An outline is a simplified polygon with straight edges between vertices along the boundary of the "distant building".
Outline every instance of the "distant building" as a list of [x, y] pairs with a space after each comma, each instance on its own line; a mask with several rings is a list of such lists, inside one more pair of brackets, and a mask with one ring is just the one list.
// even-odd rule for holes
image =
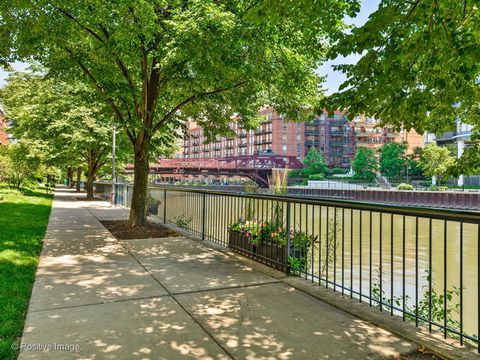
[[256, 130], [246, 130], [241, 127], [237, 121], [233, 118], [229, 128], [236, 134], [232, 137], [218, 136], [212, 143], [206, 143], [207, 139], [204, 134], [203, 129], [194, 122], [189, 122], [183, 145], [183, 154], [184, 158], [212, 158], [253, 155], [273, 153], [278, 155], [289, 156], [295, 156], [299, 158], [303, 158], [303, 151], [300, 132], [301, 124], [297, 123], [284, 121], [283, 116], [270, 109], [263, 109], [260, 113], [265, 119]]
[[350, 123], [356, 148], [365, 147], [375, 149], [381, 148], [384, 144], [395, 141], [398, 135], [392, 128], [387, 126], [381, 127], [379, 125], [378, 120], [361, 115], [354, 118]]
[[[447, 147], [451, 150], [452, 154], [458, 158], [462, 155], [465, 149], [473, 145], [471, 138], [473, 126], [459, 122], [461, 121], [457, 121], [457, 127], [455, 131], [451, 131], [445, 132], [441, 135], [434, 136], [435, 141], [439, 146], [443, 146]], [[457, 181], [458, 186], [471, 185], [480, 186], [480, 176], [468, 176], [468, 177], [461, 175]]]
[[341, 111], [336, 111], [331, 117], [325, 112], [319, 116], [316, 120], [318, 124], [319, 142], [319, 147], [317, 147], [324, 155], [326, 162], [329, 167], [349, 168], [354, 157], [355, 152], [354, 151], [355, 146], [350, 124], [346, 116]]
[[301, 161], [312, 147], [317, 148], [324, 156], [328, 167], [350, 168], [358, 147], [378, 148], [389, 142], [395, 141], [398, 136], [390, 127], [377, 127], [378, 123], [375, 119], [357, 115], [351, 122], [343, 112], [336, 111], [330, 116], [325, 112], [309, 121], [299, 122], [286, 121], [284, 117], [270, 108], [264, 108], [260, 112], [264, 119], [256, 130], [244, 130], [233, 116], [230, 128], [235, 134], [231, 137], [219, 136], [212, 142], [207, 144], [203, 129], [194, 122], [188, 124], [183, 144], [183, 158], [216, 158], [265, 154], [273, 154], [285, 156], [295, 156]]
[[411, 153], [416, 147], [422, 148], [424, 147], [426, 142], [425, 139], [425, 135], [418, 134], [413, 128], [409, 131], [402, 129], [399, 133], [398, 131], [395, 141], [403, 143], [406, 143], [408, 147], [407, 149], [407, 153]]
[[4, 145], [9, 143], [9, 136], [7, 132], [8, 124], [7, 120], [5, 118], [4, 114], [0, 109], [0, 145]]

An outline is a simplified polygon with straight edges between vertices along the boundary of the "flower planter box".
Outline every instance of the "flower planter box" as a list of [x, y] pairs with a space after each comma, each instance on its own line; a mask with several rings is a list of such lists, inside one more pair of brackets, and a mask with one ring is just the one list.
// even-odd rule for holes
[[[285, 272], [287, 269], [286, 256], [287, 258], [286, 250], [286, 246], [273, 242], [265, 241], [259, 244], [253, 244], [246, 235], [238, 231], [229, 230], [229, 248], [236, 252], [256, 260], [267, 265]], [[290, 256], [297, 258], [307, 255], [307, 249], [297, 249], [292, 247], [290, 251]]]
[[243, 255], [253, 257], [256, 253], [256, 245], [251, 242], [245, 235], [238, 231], [229, 230], [229, 248]]
[[256, 245], [256, 250], [255, 259], [258, 261], [282, 271], [286, 271], [286, 246], [281, 245], [277, 244], [279, 243], [266, 241]]

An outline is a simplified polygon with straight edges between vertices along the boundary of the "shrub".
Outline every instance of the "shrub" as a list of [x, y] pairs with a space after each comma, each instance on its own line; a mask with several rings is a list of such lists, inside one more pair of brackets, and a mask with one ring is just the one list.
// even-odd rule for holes
[[414, 190], [414, 187], [410, 184], [404, 183], [402, 183], [398, 185], [396, 189], [399, 190]]
[[183, 215], [181, 215], [177, 217], [172, 218], [176, 226], [180, 228], [182, 228], [189, 229], [193, 219], [190, 217], [186, 217]]
[[288, 177], [291, 178], [297, 178], [301, 177], [302, 169], [293, 169], [288, 171]]
[[339, 168], [334, 168], [332, 169], [331, 169], [330, 173], [334, 175], [337, 174], [345, 174], [349, 171], [347, 169]]
[[432, 186], [428, 189], [431, 191], [447, 191], [448, 189], [448, 187], [446, 186]]
[[324, 178], [326, 177], [322, 174], [313, 174], [308, 176], [308, 180], [314, 181], [318, 181], [326, 179]]

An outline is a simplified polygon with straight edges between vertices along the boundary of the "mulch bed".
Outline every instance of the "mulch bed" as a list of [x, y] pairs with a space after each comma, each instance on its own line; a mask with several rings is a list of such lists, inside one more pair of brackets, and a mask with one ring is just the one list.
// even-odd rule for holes
[[126, 220], [120, 220], [116, 221], [100, 221], [112, 234], [116, 238], [121, 240], [136, 239], [163, 238], [174, 237], [178, 237], [182, 236], [182, 235], [168, 228], [157, 223], [151, 222], [149, 221], [147, 226], [129, 227]]
[[408, 353], [400, 355], [401, 356], [397, 358], [400, 360], [440, 360], [440, 358], [432, 354], [427, 351], [422, 349], [418, 349]]

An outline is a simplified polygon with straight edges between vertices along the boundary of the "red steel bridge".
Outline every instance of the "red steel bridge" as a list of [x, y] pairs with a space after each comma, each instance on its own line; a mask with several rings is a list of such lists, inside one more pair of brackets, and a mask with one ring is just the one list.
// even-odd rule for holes
[[[261, 186], [268, 186], [268, 179], [271, 175], [273, 169], [299, 169], [305, 167], [295, 156], [263, 155], [252, 155], [250, 156], [245, 156], [218, 158], [164, 159], [159, 159], [157, 163], [150, 165], [150, 174], [157, 174], [189, 176], [206, 176], [210, 175], [217, 176], [239, 176], [249, 178]], [[133, 166], [130, 164], [126, 169], [125, 173], [133, 173]]]

